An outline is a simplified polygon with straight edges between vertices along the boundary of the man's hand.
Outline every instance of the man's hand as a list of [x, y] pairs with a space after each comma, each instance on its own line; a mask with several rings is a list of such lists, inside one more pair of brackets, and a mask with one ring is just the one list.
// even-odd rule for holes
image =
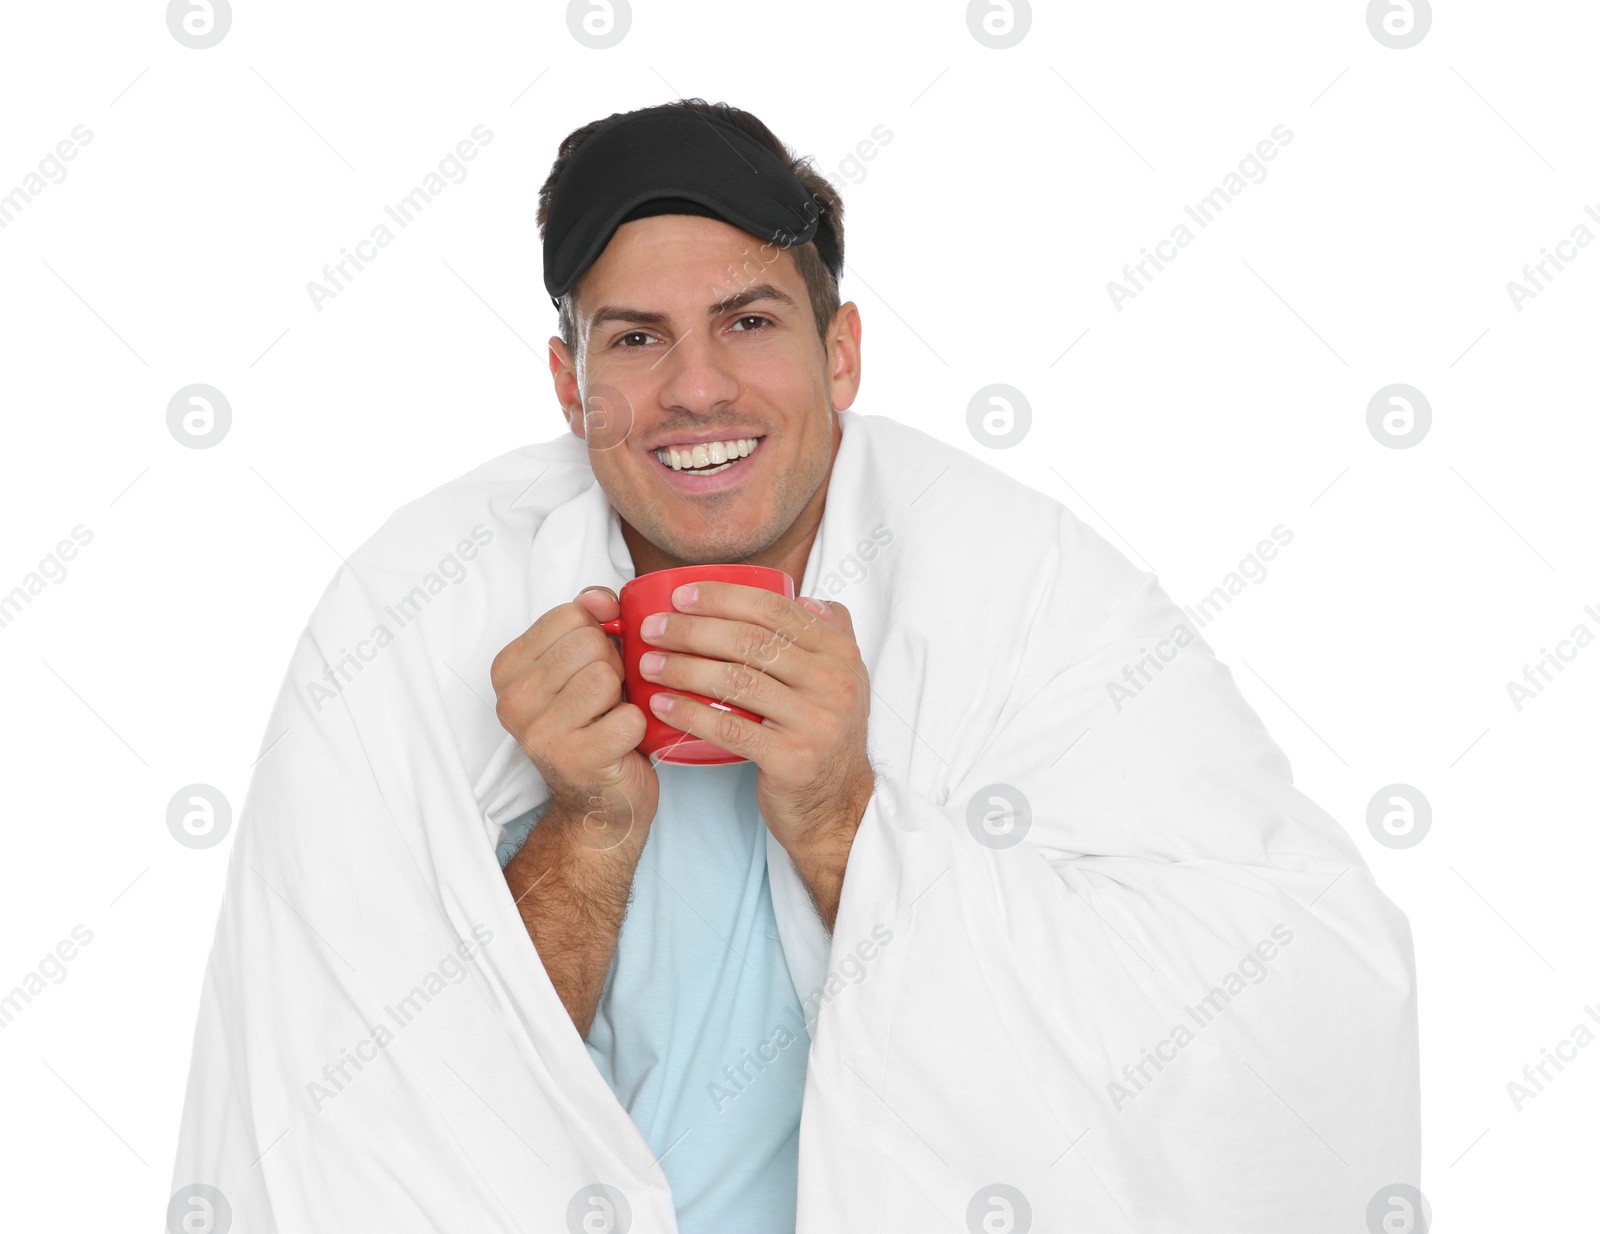
[[503, 727], [515, 737], [551, 789], [554, 806], [588, 821], [598, 848], [634, 827], [647, 828], [658, 806], [659, 780], [649, 760], [635, 749], [645, 735], [646, 719], [640, 707], [622, 701], [623, 669], [620, 653], [599, 624], [618, 615], [619, 601], [607, 588], [582, 591], [575, 601], [552, 608], [498, 654], [491, 665], [491, 681], [497, 696], [496, 713]]
[[763, 718], [758, 723], [677, 694], [657, 693], [651, 704], [663, 721], [758, 764], [758, 806], [769, 828], [795, 862], [829, 931], [833, 927], [849, 849], [875, 786], [866, 746], [870, 685], [847, 608], [818, 601], [792, 601], [765, 589], [720, 582], [700, 582], [679, 587], [672, 596], [676, 611], [654, 618], [663, 625], [654, 633], [647, 617], [641, 636], [662, 652], [645, 654], [641, 667], [647, 680], [734, 705]]

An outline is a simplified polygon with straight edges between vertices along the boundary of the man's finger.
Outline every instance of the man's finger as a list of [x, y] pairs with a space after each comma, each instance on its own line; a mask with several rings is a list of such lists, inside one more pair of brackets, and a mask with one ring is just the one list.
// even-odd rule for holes
[[774, 750], [773, 731], [764, 725], [752, 722], [727, 710], [675, 693], [659, 692], [650, 697], [651, 710], [666, 723], [691, 735], [710, 742], [731, 753], [745, 758], [760, 765]]
[[740, 621], [780, 635], [779, 642], [792, 642], [803, 650], [814, 651], [819, 649], [812, 632], [819, 629], [818, 618], [800, 602], [763, 588], [708, 580], [693, 583], [694, 599], [688, 600], [685, 588], [677, 588], [669, 599], [673, 611], [710, 616], [731, 621]]
[[[545, 613], [500, 651], [491, 664], [491, 682], [497, 694], [512, 676], [524, 670], [564, 636], [585, 624], [567, 605], [560, 605]], [[592, 620], [599, 622], [612, 619], [620, 612], [619, 602], [609, 588], [585, 588], [576, 599], [577, 607]]]
[[574, 601], [598, 621], [610, 620], [620, 614], [620, 602], [617, 596], [608, 586], [592, 585], [581, 590]]
[[853, 629], [853, 625], [848, 608], [838, 601], [828, 601], [815, 597], [800, 597], [798, 601], [811, 612], [840, 628]]

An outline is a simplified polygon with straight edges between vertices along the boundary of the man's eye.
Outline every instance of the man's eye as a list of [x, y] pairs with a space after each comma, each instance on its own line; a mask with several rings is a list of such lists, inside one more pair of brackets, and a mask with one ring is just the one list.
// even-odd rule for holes
[[638, 331], [630, 332], [620, 337], [617, 341], [617, 345], [626, 349], [633, 349], [633, 345], [628, 343], [627, 340], [632, 339], [641, 339], [648, 340], [651, 336], [644, 332]]
[[758, 325], [769, 324], [769, 319], [759, 315], [746, 315], [736, 320], [736, 325], [748, 322], [756, 322]]

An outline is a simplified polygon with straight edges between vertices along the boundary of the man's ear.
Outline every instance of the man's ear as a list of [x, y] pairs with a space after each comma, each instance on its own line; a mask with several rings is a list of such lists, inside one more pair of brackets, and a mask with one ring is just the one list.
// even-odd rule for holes
[[570, 431], [581, 440], [585, 438], [585, 427], [577, 374], [571, 352], [559, 336], [553, 336], [548, 340], [549, 362], [556, 397], [566, 419]]
[[830, 368], [828, 376], [831, 405], [836, 410], [846, 410], [855, 402], [861, 379], [861, 354], [860, 347], [862, 324], [858, 308], [852, 300], [841, 305], [829, 330], [830, 345], [826, 350]]

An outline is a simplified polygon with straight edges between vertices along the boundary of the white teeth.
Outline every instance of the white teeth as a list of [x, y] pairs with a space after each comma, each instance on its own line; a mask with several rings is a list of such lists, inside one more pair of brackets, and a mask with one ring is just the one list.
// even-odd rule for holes
[[713, 442], [681, 447], [668, 446], [655, 450], [656, 455], [663, 464], [675, 470], [700, 469], [722, 466], [739, 460], [753, 453], [760, 439], [755, 437], [721, 442]]

